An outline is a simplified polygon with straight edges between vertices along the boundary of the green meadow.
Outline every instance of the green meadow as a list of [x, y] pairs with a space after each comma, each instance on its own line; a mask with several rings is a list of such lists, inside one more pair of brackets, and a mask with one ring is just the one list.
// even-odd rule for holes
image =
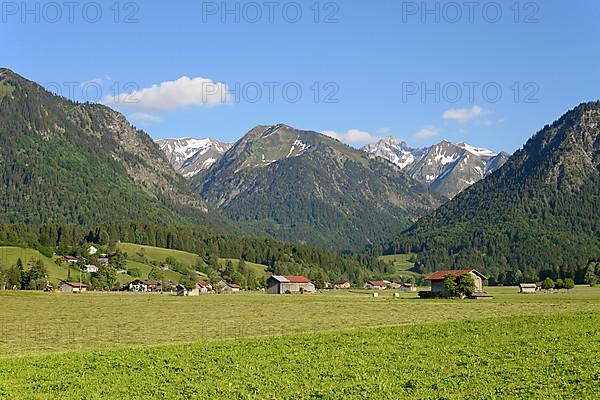
[[489, 288], [494, 301], [422, 300], [409, 293], [395, 299], [390, 291], [383, 291], [377, 299], [365, 291], [333, 291], [309, 295], [271, 296], [261, 293], [183, 297], [165, 295], [105, 294], [73, 294], [21, 292], [0, 292], [0, 398], [19, 399], [77, 398], [256, 399], [372, 399], [405, 398], [426, 399], [557, 398], [592, 399], [600, 386], [600, 363], [594, 355], [600, 353], [600, 288], [578, 287], [572, 291], [520, 295], [515, 287]]

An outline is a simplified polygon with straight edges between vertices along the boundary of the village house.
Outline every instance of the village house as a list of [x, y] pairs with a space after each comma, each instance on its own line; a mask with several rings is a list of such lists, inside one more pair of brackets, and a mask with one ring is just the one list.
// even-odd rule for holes
[[443, 297], [450, 297], [450, 293], [445, 286], [444, 283], [446, 276], [452, 274], [456, 276], [460, 276], [465, 274], [469, 274], [473, 277], [475, 284], [475, 294], [479, 293], [483, 293], [483, 281], [488, 279], [484, 275], [473, 269], [467, 269], [463, 270], [443, 270], [435, 272], [425, 278], [427, 280], [431, 282], [431, 293], [436, 296]]
[[63, 281], [62, 283], [61, 281], [60, 288], [61, 292], [66, 293], [83, 293], [87, 291], [87, 285], [78, 283], [70, 282]]
[[236, 284], [231, 283], [224, 280], [221, 280], [218, 284], [219, 289], [220, 288], [221, 292], [228, 293], [235, 293], [240, 292], [240, 286]]
[[96, 261], [98, 265], [108, 265], [110, 262], [111, 261], [107, 258], [103, 258], [105, 257], [101, 258], [98, 258]]
[[160, 269], [164, 271], [168, 271], [171, 270], [171, 266], [168, 264], [163, 264], [165, 263], [161, 264]]
[[78, 263], [79, 259], [77, 257], [71, 256], [64, 256], [64, 261], [71, 264], [76, 263]]
[[307, 278], [303, 276], [273, 275], [267, 279], [267, 293], [270, 294], [302, 293], [314, 293], [316, 290], [315, 285]]
[[88, 248], [88, 255], [95, 255], [98, 251], [98, 249], [94, 246], [93, 245]]
[[347, 280], [346, 281], [342, 281], [334, 282], [331, 283], [333, 289], [339, 290], [344, 289], [349, 289], [351, 286], [351, 282]]
[[399, 289], [401, 290], [399, 291], [411, 293], [412, 292], [417, 292], [417, 288], [416, 285], [411, 284], [407, 283], [401, 283]]
[[148, 280], [137, 279], [129, 283], [124, 286], [124, 289], [131, 292], [144, 293], [158, 293], [162, 292], [162, 282], [154, 280]]
[[184, 285], [178, 284], [176, 287], [177, 296], [197, 296], [201, 295], [208, 294], [212, 287], [209, 283], [205, 282], [197, 282], [192, 289], [187, 289]]
[[367, 281], [364, 286], [365, 289], [370, 290], [382, 290], [387, 289], [391, 282], [384, 280], [379, 281], [373, 280], [375, 281]]
[[539, 289], [537, 284], [533, 283], [523, 283], [519, 284], [519, 292], [528, 294], [537, 292]]
[[90, 273], [97, 273], [98, 271], [98, 267], [94, 265], [85, 265], [82, 269], [83, 272]]

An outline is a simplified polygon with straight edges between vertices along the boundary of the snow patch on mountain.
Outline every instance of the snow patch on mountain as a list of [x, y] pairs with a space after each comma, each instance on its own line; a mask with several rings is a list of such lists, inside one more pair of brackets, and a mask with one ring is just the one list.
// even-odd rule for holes
[[199, 139], [193, 138], [180, 138], [176, 139], [162, 139], [157, 141], [157, 143], [166, 156], [173, 167], [182, 175], [187, 178], [191, 178], [201, 172], [208, 169], [218, 161], [222, 157], [225, 152], [231, 148], [232, 144], [226, 143], [210, 138]]
[[450, 198], [499, 169], [505, 163], [509, 156], [506, 152], [498, 154], [488, 149], [473, 146], [463, 142], [458, 144], [445, 140], [435, 145], [424, 148], [411, 148], [404, 142], [394, 137], [388, 137], [376, 143], [365, 146], [362, 150], [372, 155], [386, 159], [417, 180], [429, 186], [434, 190]]

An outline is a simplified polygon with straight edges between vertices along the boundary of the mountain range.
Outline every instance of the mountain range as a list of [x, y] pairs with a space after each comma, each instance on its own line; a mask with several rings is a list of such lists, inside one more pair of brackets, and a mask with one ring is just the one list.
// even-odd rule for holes
[[425, 149], [413, 149], [392, 137], [359, 150], [317, 132], [299, 130], [286, 125], [256, 126], [234, 144], [195, 139], [165, 140], [157, 144], [147, 134], [131, 125], [122, 114], [100, 104], [78, 104], [50, 93], [40, 86], [2, 67], [0, 71], [0, 224], [70, 224], [84, 227], [109, 223], [144, 223], [181, 227], [198, 226], [241, 235], [266, 236], [298, 243], [310, 243], [344, 252], [368, 249], [373, 254], [417, 253], [416, 272], [428, 272], [443, 267], [476, 267], [498, 282], [534, 281], [546, 277], [573, 277], [582, 282], [583, 265], [600, 254], [600, 102], [581, 104], [534, 135], [521, 150], [512, 155], [445, 141]]
[[502, 152], [498, 154], [483, 148], [477, 148], [464, 143], [455, 144], [445, 140], [432, 146], [424, 148], [411, 148], [404, 142], [393, 137], [388, 137], [376, 143], [363, 147], [363, 151], [390, 161], [416, 180], [427, 185], [434, 191], [446, 197], [451, 198], [473, 184], [491, 174], [503, 166], [510, 156], [508, 153]]
[[368, 155], [320, 133], [300, 130], [281, 124], [272, 126], [257, 126], [251, 130], [228, 150], [219, 161], [202, 174], [197, 175], [189, 181], [205, 200], [233, 220], [280, 239], [311, 243], [340, 250], [359, 249], [391, 234], [398, 233], [410, 226], [417, 219], [442, 203], [444, 199], [430, 191], [423, 185], [406, 175], [389, 162]]
[[[496, 153], [486, 149], [474, 147], [464, 143], [455, 144], [445, 140], [432, 146], [424, 148], [411, 148], [404, 142], [394, 137], [390, 136], [375, 143], [364, 146], [361, 150], [371, 155], [384, 159], [392, 163], [405, 173], [444, 197], [451, 198], [476, 182], [484, 178], [502, 167], [510, 156], [507, 152]], [[165, 153], [171, 164], [178, 172], [186, 178], [191, 178], [208, 170], [222, 158], [227, 150], [231, 148], [234, 144], [224, 143], [212, 138], [199, 139], [189, 138], [163, 139], [156, 141]]]

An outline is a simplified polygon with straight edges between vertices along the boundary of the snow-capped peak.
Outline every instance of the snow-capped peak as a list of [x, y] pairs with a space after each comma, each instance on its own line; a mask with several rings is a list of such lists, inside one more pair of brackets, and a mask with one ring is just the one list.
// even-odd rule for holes
[[230, 149], [232, 145], [228, 143], [224, 143], [211, 138], [206, 138], [201, 139], [185, 137], [187, 138], [163, 139], [156, 141], [163, 151], [174, 168], [187, 178], [191, 178], [201, 171], [209, 168], [220, 159], [225, 152]]
[[509, 157], [505, 154], [498, 154], [490, 150], [473, 146], [463, 143], [455, 144], [447, 140], [426, 148], [410, 148], [405, 142], [393, 137], [388, 137], [377, 142], [363, 147], [363, 151], [375, 156], [388, 160], [414, 178], [446, 196], [451, 197], [488, 175], [494, 172], [502, 166]]

